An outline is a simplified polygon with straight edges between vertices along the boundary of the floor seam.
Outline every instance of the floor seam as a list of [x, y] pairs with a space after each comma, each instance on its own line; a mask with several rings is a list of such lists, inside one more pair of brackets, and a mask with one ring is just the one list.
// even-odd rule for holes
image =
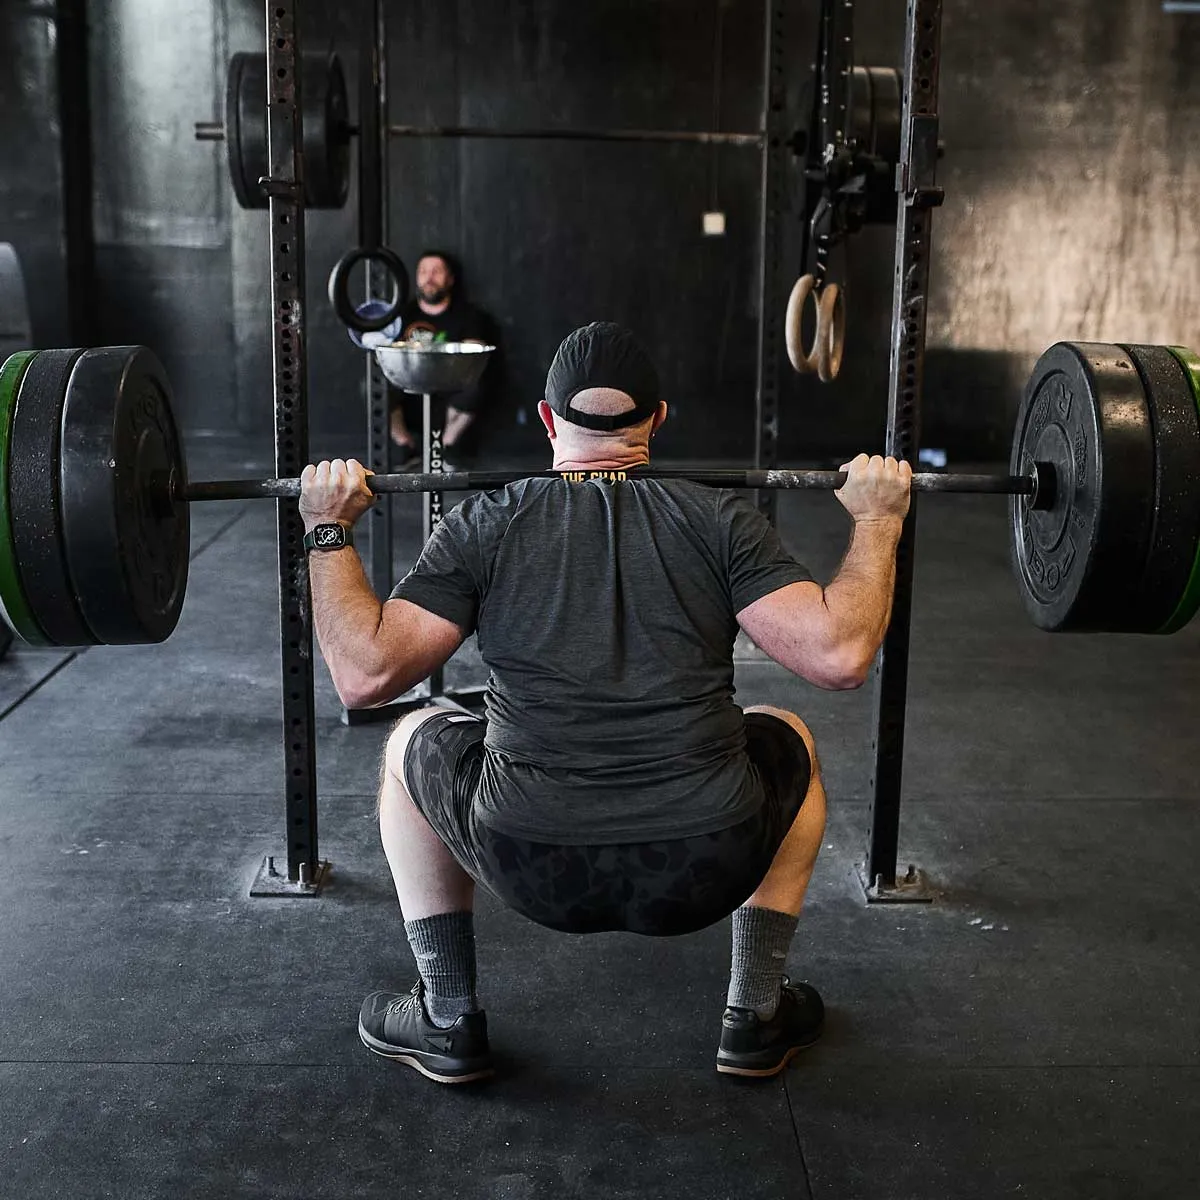
[[41, 679], [0, 712], [0, 722], [34, 695], [68, 665], [80, 656], [83, 650], [74, 650], [66, 653], [65, 657]]
[[813, 1200], [813, 1187], [796, 1118], [796, 1114], [787, 1077], [785, 1077], [783, 1090], [788, 1108], [794, 1136], [809, 1200]]
[[222, 525], [203, 542], [192, 551], [189, 562], [194, 562], [203, 552], [209, 548], [231, 528], [245, 517], [248, 510], [244, 507]]
[[[38, 682], [0, 711], [0, 721], [2, 721], [34, 695], [60, 672], [93, 647], [79, 647], [74, 649], [65, 648], [65, 657]], [[213, 534], [189, 554], [189, 565], [235, 524], [245, 516], [245, 508], [226, 522]]]

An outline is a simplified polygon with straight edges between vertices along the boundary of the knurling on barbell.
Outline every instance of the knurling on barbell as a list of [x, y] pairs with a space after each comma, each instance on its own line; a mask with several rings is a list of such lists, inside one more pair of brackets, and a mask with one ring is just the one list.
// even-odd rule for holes
[[[738, 489], [797, 490], [835, 490], [847, 483], [847, 474], [839, 471], [741, 468], [679, 469], [647, 467], [630, 469], [550, 470], [535, 473], [528, 470], [379, 474], [368, 475], [367, 487], [376, 494], [418, 493], [436, 491], [488, 490], [531, 478], [563, 479], [571, 483], [598, 481], [614, 483], [634, 479], [690, 481], [708, 486]], [[1028, 498], [1032, 504], [1053, 502], [1047, 491], [1055, 474], [1050, 464], [1035, 464], [1027, 475], [926, 473], [912, 475], [913, 491], [933, 493], [1016, 495]], [[190, 503], [219, 500], [290, 499], [301, 495], [301, 479], [285, 478], [193, 482], [182, 486], [162, 475], [154, 486], [173, 488], [172, 500]]]

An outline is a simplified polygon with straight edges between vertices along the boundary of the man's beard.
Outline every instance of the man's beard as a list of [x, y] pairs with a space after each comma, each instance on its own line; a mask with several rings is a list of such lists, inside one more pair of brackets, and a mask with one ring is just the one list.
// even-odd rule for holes
[[419, 290], [420, 297], [427, 303], [436, 305], [441, 303], [449, 297], [451, 289], [447, 288], [426, 287]]

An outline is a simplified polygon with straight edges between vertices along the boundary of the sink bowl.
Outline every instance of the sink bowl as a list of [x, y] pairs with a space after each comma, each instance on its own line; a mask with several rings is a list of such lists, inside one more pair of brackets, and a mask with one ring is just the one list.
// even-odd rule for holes
[[495, 347], [477, 343], [443, 343], [431, 345], [399, 342], [377, 347], [373, 351], [386, 378], [397, 388], [413, 394], [462, 392], [475, 385], [479, 380]]

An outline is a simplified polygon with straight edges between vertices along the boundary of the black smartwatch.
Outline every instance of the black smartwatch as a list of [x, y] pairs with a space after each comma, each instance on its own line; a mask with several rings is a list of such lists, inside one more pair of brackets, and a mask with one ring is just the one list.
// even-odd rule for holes
[[352, 532], [340, 523], [324, 523], [317, 525], [303, 537], [303, 545], [306, 553], [316, 550], [331, 551], [353, 545]]

